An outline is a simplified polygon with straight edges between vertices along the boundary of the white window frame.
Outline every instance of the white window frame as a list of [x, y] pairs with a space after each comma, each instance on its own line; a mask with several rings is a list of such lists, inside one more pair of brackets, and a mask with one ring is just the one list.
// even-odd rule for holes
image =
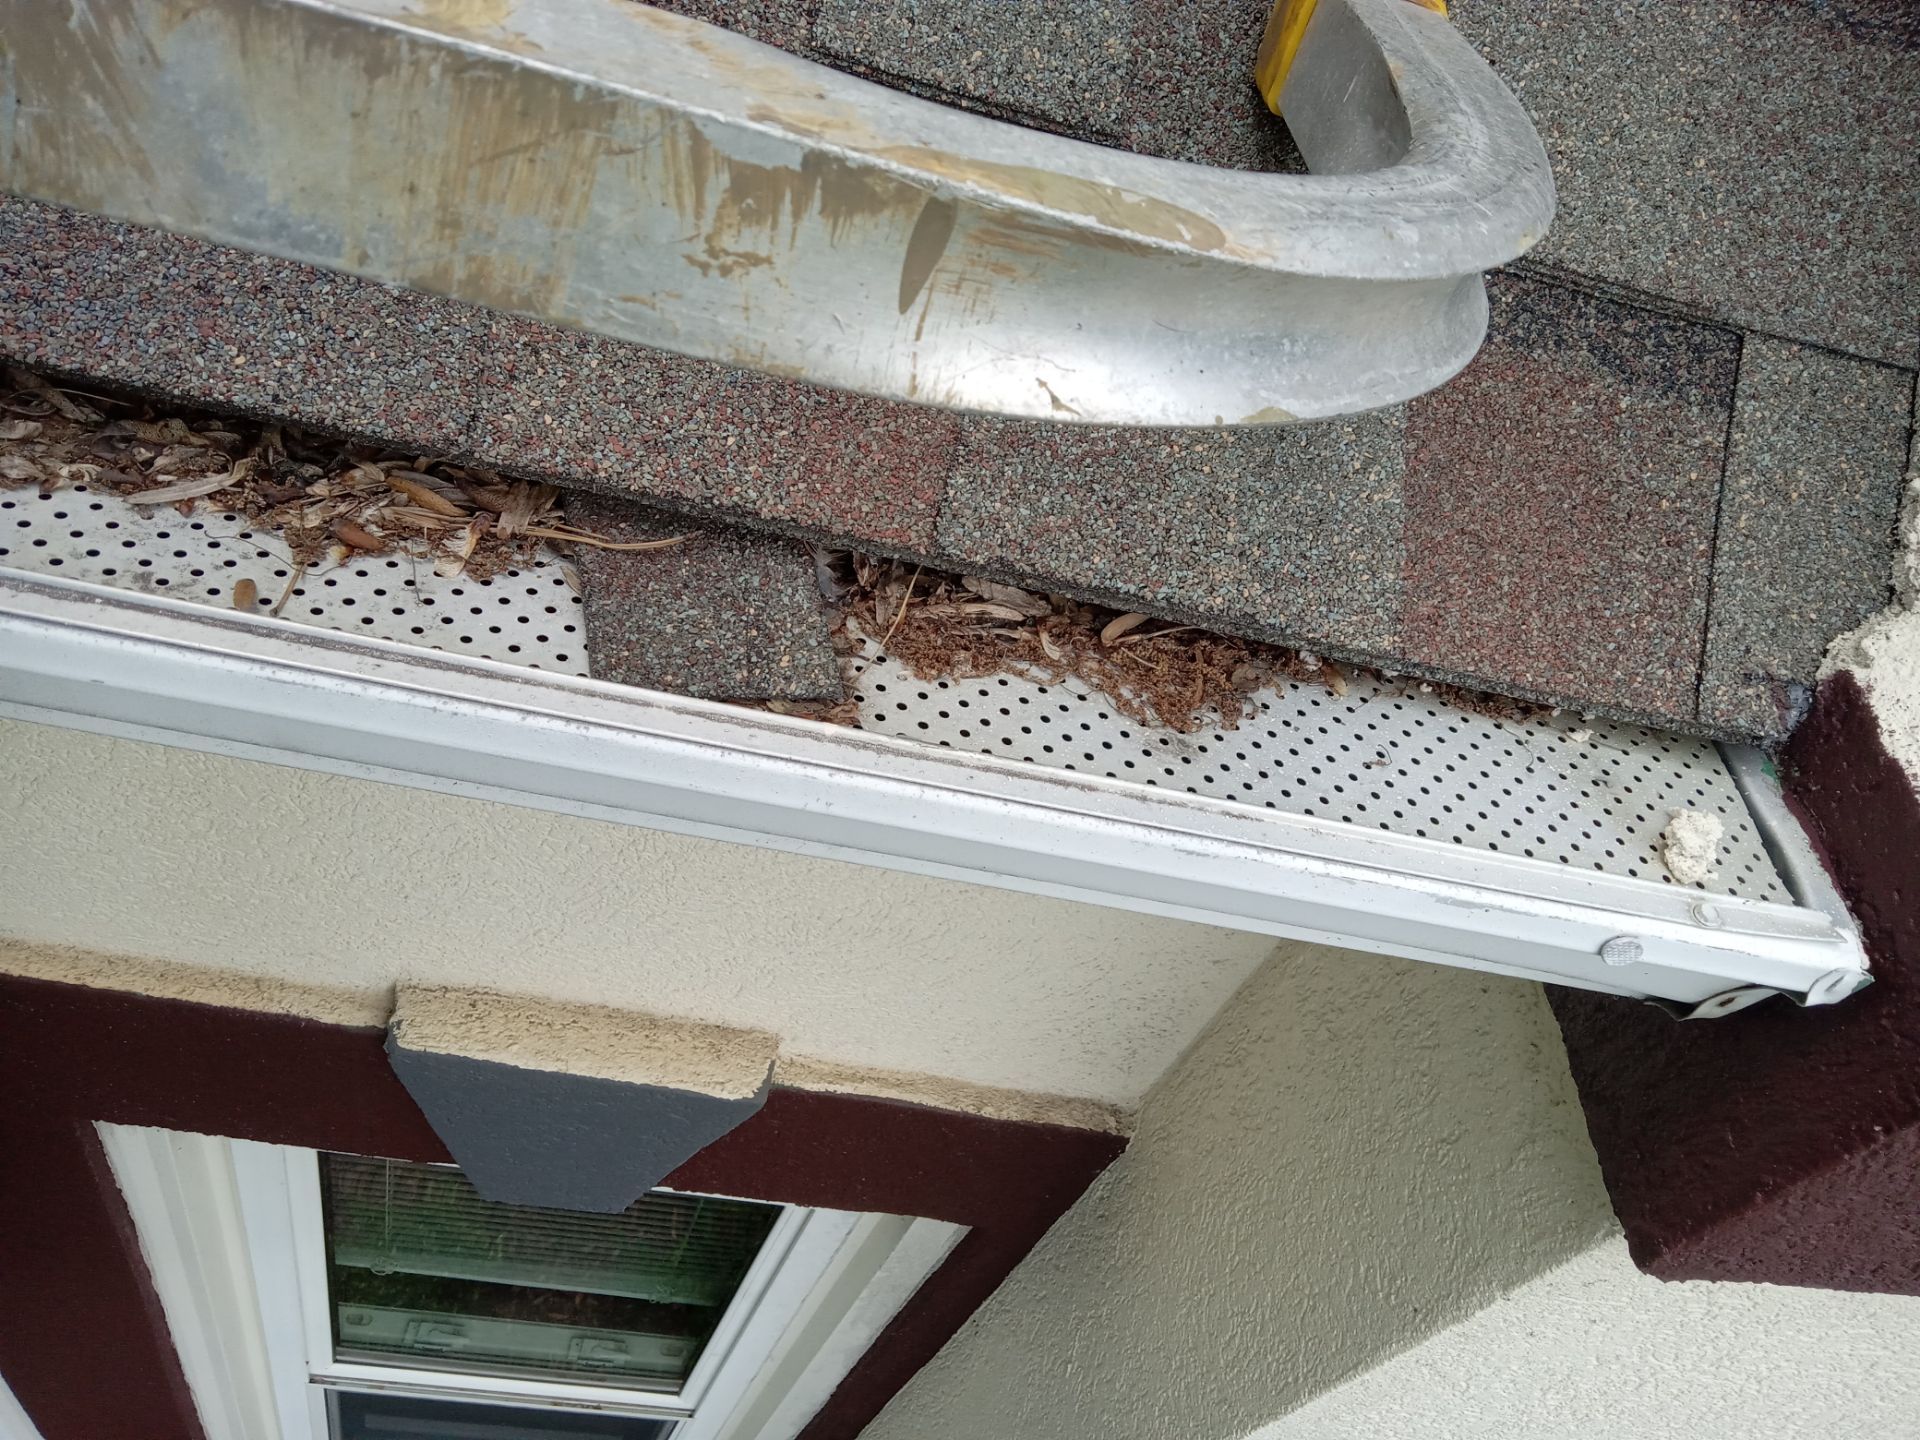
[[[966, 1229], [918, 1218], [786, 1206], [686, 1383], [677, 1395], [565, 1381], [511, 1379], [332, 1359], [316, 1151], [103, 1123], [98, 1128], [125, 1197], [209, 1440], [323, 1440], [330, 1435], [329, 1390], [349, 1390], [646, 1416], [675, 1422], [671, 1440], [792, 1440]], [[250, 1389], [258, 1393], [251, 1407], [234, 1401]]]
[[[289, 1256], [297, 1299], [300, 1357], [309, 1385], [321, 1389], [348, 1389], [550, 1405], [593, 1406], [607, 1411], [685, 1421], [675, 1438], [698, 1434], [703, 1427], [692, 1423], [703, 1399], [717, 1387], [733, 1391], [760, 1366], [780, 1331], [751, 1323], [760, 1309], [803, 1294], [846, 1238], [857, 1216], [785, 1204], [686, 1380], [677, 1391], [476, 1373], [450, 1368], [336, 1358], [325, 1252], [325, 1234], [317, 1151], [245, 1145], [236, 1148], [243, 1209], [253, 1253], [284, 1276]], [[324, 1425], [314, 1440], [327, 1440]]]
[[39, 1432], [5, 1382], [4, 1377], [0, 1377], [0, 1440], [41, 1440]]

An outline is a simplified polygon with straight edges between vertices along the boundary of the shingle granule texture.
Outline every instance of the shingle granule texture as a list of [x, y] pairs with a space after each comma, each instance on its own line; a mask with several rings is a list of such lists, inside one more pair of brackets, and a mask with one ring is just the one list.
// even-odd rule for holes
[[1127, 145], [1142, 152], [1221, 167], [1265, 171], [1304, 172], [1305, 166], [1284, 124], [1269, 112], [1251, 80], [1270, 0], [1134, 0], [1131, 45], [1133, 60], [1129, 84]]
[[1267, 111], [1251, 80], [1270, 0], [1005, 0], [822, 0], [812, 34], [814, 52], [834, 64], [930, 95], [1087, 140], [1169, 158], [1250, 170], [1298, 171], [1304, 167], [1283, 123]]
[[810, 552], [797, 542], [738, 531], [689, 527], [684, 518], [602, 498], [574, 496], [566, 504], [569, 523], [624, 542], [689, 535], [683, 544], [659, 551], [619, 552], [579, 546], [589, 669], [593, 677], [712, 699], [840, 699], [842, 683]]
[[1856, 626], [1887, 602], [1890, 585], [1889, 555], [1902, 489], [1914, 376], [1907, 372], [1809, 347], [1749, 336], [1742, 352], [1714, 563], [1710, 627], [1699, 700], [1702, 721], [1737, 732], [1777, 738], [1787, 732], [1803, 710], [1826, 648], [1834, 637]]
[[493, 464], [567, 485], [674, 504], [717, 517], [742, 517], [910, 550], [928, 549], [960, 421], [952, 413], [896, 404], [713, 364], [517, 317], [491, 316], [470, 448]]
[[253, 414], [446, 452], [464, 444], [478, 396], [475, 388], [486, 337], [486, 314], [419, 293], [0, 194], [0, 351], [17, 361]]
[[1013, 577], [1095, 593], [1117, 603], [1269, 638], [1302, 640], [1344, 652], [1392, 653], [1397, 645], [1402, 517], [1401, 414], [1393, 411], [1279, 431], [1154, 430], [1050, 425], [975, 417], [968, 419], [940, 527], [938, 549]]
[[1672, 726], [1693, 724], [1724, 439], [1732, 400], [1739, 344], [1738, 336], [1562, 288], [1509, 277], [1492, 284], [1493, 334], [1459, 379], [1408, 406], [1403, 653], [1415, 661], [1501, 688], [1637, 713]]
[[817, 0], [654, 0], [655, 7], [728, 29], [769, 45], [795, 52], [806, 51]]
[[814, 44], [828, 56], [1011, 112], [1025, 112], [1080, 134], [1112, 139], [1124, 135], [1129, 102], [1131, 0], [1007, 0], [983, 7], [977, 0], [821, 0], [813, 31]]
[[1858, 0], [1765, 4], [1736, 0], [1636, 0], [1548, 4], [1535, 0], [1459, 0], [1452, 10], [1459, 28], [1492, 63], [1532, 118], [1552, 158], [1560, 205], [1551, 232], [1526, 261], [1643, 291], [1700, 310], [1724, 322], [1910, 367], [1920, 353], [1920, 7], [1907, 0]]

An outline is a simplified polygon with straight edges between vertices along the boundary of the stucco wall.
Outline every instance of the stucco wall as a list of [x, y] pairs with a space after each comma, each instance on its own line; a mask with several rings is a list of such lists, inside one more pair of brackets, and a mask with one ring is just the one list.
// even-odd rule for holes
[[1752, 1285], [1653, 1281], [1634, 1269], [1623, 1241], [1610, 1239], [1470, 1319], [1258, 1432], [1254, 1440], [1665, 1440], [1920, 1440], [1920, 1299]]
[[1825, 670], [1851, 669], [1872, 703], [1886, 748], [1920, 787], [1920, 444], [1916, 448], [1901, 520], [1902, 548], [1895, 561], [1893, 602], [1887, 609], [1833, 646]]
[[[0, 936], [174, 962], [311, 987], [277, 992], [295, 1010], [329, 989], [380, 1017], [395, 981], [481, 986], [547, 998], [611, 1005], [774, 1032], [817, 1085], [845, 1085], [835, 1066], [924, 1076], [1133, 1106], [1272, 947], [1270, 939], [1112, 910], [18, 722], [0, 722]], [[233, 990], [237, 1004], [273, 1003], [258, 986]], [[158, 983], [130, 968], [132, 989]]]
[[1221, 1440], [1242, 1436], [1578, 1254], [1611, 1232], [1612, 1221], [1554, 1024], [1538, 986], [1304, 945], [1285, 949], [1252, 980], [1143, 1108], [1132, 1145], [934, 1361], [865, 1433], [875, 1440]]
[[942, 1352], [864, 1433], [863, 1440], [1614, 1440], [1920, 1440], [1920, 1299], [1730, 1284], [1664, 1284], [1633, 1268], [1607, 1202], [1554, 1024], [1538, 986], [1303, 947], [1281, 953], [1253, 978], [1143, 1108], [1132, 1146]]

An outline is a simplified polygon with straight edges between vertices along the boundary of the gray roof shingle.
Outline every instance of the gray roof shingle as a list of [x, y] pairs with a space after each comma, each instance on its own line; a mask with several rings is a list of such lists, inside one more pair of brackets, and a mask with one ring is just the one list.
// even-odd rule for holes
[[[1528, 0], [1458, 0], [1456, 20], [1516, 88], [1555, 156], [1562, 214], [1516, 277], [1498, 279], [1487, 351], [1457, 381], [1397, 412], [1275, 432], [1089, 430], [974, 418], [814, 389], [21, 202], [0, 200], [0, 352], [32, 364], [476, 459], [574, 487], [1117, 601], [1241, 633], [1706, 733], [1777, 737], [1827, 641], [1883, 596], [1920, 339], [1920, 201], [1911, 136], [1920, 131], [1920, 19], [1898, 2], [1764, 7], [1690, 0], [1544, 7]], [[670, 7], [887, 81], [1088, 139], [1228, 166], [1296, 169], [1299, 159], [1249, 83], [1266, 0], [873, 0], [679, 0]]]

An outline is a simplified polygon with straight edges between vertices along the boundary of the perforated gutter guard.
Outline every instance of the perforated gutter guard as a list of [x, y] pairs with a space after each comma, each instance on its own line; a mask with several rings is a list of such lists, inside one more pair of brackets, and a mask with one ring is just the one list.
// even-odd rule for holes
[[698, 22], [617, 0], [0, 0], [0, 187], [49, 201], [736, 365], [901, 400], [1044, 419], [1153, 425], [1272, 424], [1366, 410], [1431, 390], [1472, 358], [1488, 321], [1482, 272], [1516, 258], [1544, 235], [1554, 208], [1549, 162], [1529, 120], [1497, 77], [1441, 15], [1405, 0], [1319, 0], [1301, 31], [1279, 104], [1313, 175], [1221, 171], [1040, 133], [896, 92]]
[[[422, 646], [447, 639], [433, 611], [412, 644], [370, 637], [352, 609], [307, 618], [361, 630], [347, 634], [79, 581], [0, 568], [0, 715], [907, 871], [1658, 1000], [1687, 1013], [1722, 1014], [1778, 991], [1812, 1005], [1837, 1000], [1866, 982], [1864, 955], [1843, 911], [1737, 893], [1714, 893], [1355, 823], [625, 687]], [[524, 575], [471, 595], [480, 612], [529, 584]], [[192, 568], [226, 577], [221, 552], [185, 545]]]
[[[1227, 174], [1033, 133], [884, 90], [709, 27], [616, 0], [70, 0], [69, 23], [49, 24], [40, 0], [0, 0], [0, 183], [21, 193], [720, 360], [900, 399], [1060, 420], [1152, 424], [1271, 424], [1374, 407], [1429, 389], [1465, 364], [1485, 332], [1484, 272], [1536, 242], [1553, 211], [1545, 152], [1510, 94], [1436, 12], [1401, 0], [1288, 0], [1274, 15], [1291, 57], [1261, 75], [1316, 175]], [[286, 622], [214, 609], [235, 568], [272, 559], [257, 536], [144, 513], [78, 486], [39, 503], [8, 500], [19, 572], [0, 569], [0, 714], [1648, 998], [1712, 1017], [1777, 992], [1824, 1005], [1867, 983], [1860, 941], [1752, 763], [1612, 725], [1515, 730], [1379, 689], [1332, 707], [1307, 686], [1263, 697], [1261, 728], [1203, 738], [1132, 734], [1085, 693], [997, 679], [974, 699], [910, 685], [875, 648], [861, 676], [864, 733], [555, 674], [584, 664], [551, 569], [478, 590], [356, 566], [296, 588]], [[1729, 819], [1712, 893], [1643, 875], [1665, 794]]]

